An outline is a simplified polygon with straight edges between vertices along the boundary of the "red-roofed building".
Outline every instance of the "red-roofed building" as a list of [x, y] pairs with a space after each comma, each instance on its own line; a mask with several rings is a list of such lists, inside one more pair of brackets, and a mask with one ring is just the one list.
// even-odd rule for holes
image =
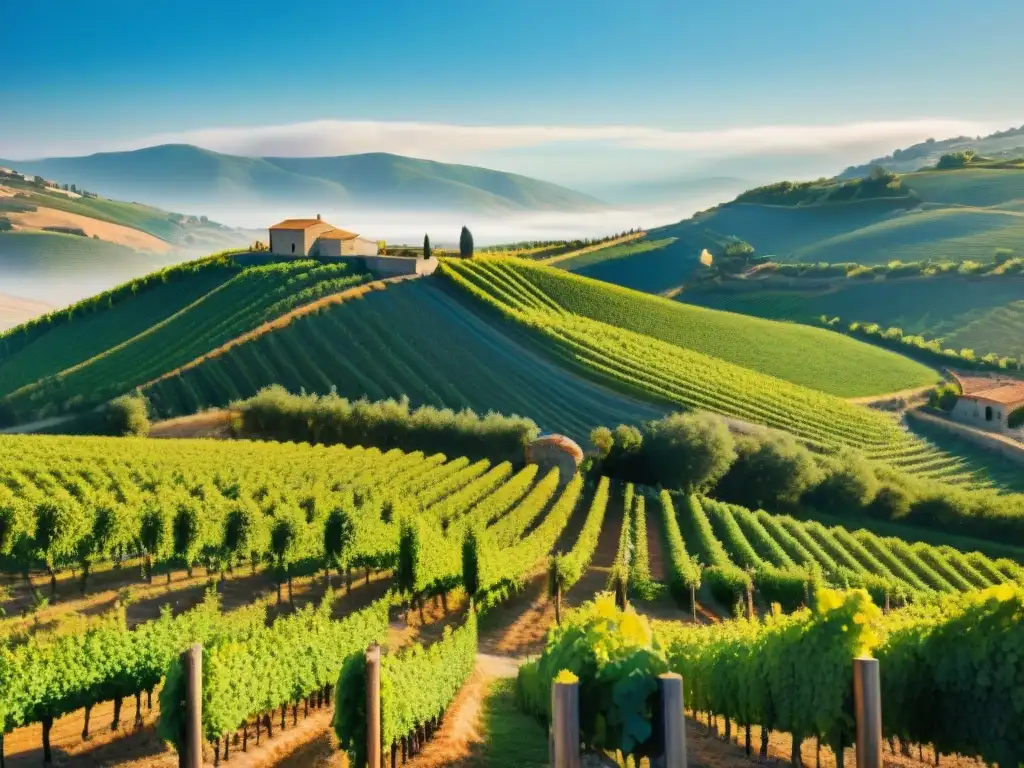
[[333, 257], [352, 256], [376, 256], [378, 252], [377, 242], [360, 237], [355, 233], [340, 229], [324, 221], [318, 213], [316, 219], [288, 219], [270, 227], [269, 251], [278, 255], [302, 257], [309, 256]]
[[1008, 419], [1015, 411], [1024, 408], [1024, 382], [1001, 382], [990, 388], [979, 389], [968, 392], [961, 396], [950, 414], [955, 420], [988, 430], [1004, 432], [1009, 431]]

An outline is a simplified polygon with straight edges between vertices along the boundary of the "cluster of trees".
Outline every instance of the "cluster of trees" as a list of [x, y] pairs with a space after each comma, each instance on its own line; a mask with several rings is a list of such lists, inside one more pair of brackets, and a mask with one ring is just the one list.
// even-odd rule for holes
[[865, 177], [843, 181], [835, 179], [821, 178], [815, 181], [803, 182], [783, 181], [749, 190], [738, 195], [734, 202], [773, 205], [798, 206], [871, 199], [883, 197], [917, 199], [914, 191], [904, 187], [898, 175], [879, 166], [873, 166]]
[[580, 238], [569, 240], [543, 240], [521, 241], [484, 247], [480, 252], [493, 253], [507, 253], [528, 252], [522, 255], [532, 258], [545, 258], [616, 240], [643, 231], [638, 228], [631, 228], [623, 231], [596, 238]]
[[966, 149], [948, 153], [941, 155], [935, 167], [940, 170], [962, 168], [974, 161], [978, 157], [974, 149]]
[[784, 277], [815, 279], [846, 278], [879, 279], [911, 277], [960, 276], [982, 277], [995, 276], [1015, 276], [1024, 275], [1024, 256], [1018, 256], [1015, 251], [1005, 248], [996, 248], [991, 261], [960, 260], [924, 261], [905, 262], [894, 260], [884, 264], [864, 265], [854, 262], [825, 262], [807, 263], [801, 262], [783, 263], [769, 262], [761, 265], [760, 272], [770, 271]]
[[364, 400], [353, 402], [333, 394], [322, 396], [290, 393], [279, 384], [262, 389], [256, 396], [231, 406], [237, 413], [234, 427], [241, 436], [321, 444], [359, 445], [387, 450], [397, 447], [407, 452], [418, 451], [498, 461], [508, 460], [518, 463], [524, 460], [526, 445], [538, 436], [540, 430], [532, 420], [490, 413], [481, 417], [469, 409], [458, 412], [426, 406], [411, 410], [408, 399], [371, 402]]
[[[850, 335], [861, 337], [877, 345], [920, 359], [930, 364], [945, 365], [953, 365], [963, 368], [998, 371], [1012, 371], [1024, 369], [1024, 360], [990, 353], [979, 357], [974, 350], [967, 348], [956, 350], [943, 347], [939, 339], [927, 339], [921, 335], [907, 335], [898, 327], [884, 328], [874, 323], [851, 322], [845, 330]], [[836, 317], [830, 318], [824, 315], [819, 318], [823, 325], [834, 330], [844, 331], [840, 318]]]
[[870, 461], [857, 451], [846, 448], [830, 453], [816, 453], [785, 433], [767, 432], [734, 436], [723, 419], [707, 413], [680, 413], [636, 427], [624, 425], [594, 429], [591, 438], [598, 451], [593, 466], [601, 474], [628, 481], [691, 493], [704, 493], [747, 508], [783, 512], [809, 508], [846, 518], [868, 517], [940, 528], [957, 533], [1024, 545], [1024, 507], [1018, 498], [985, 491], [968, 491], [938, 482], [913, 477], [883, 464]]

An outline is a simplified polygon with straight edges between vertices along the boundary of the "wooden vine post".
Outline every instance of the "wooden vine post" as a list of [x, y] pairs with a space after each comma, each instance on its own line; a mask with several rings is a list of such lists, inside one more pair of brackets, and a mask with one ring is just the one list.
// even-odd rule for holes
[[367, 740], [366, 751], [368, 768], [382, 768], [381, 757], [381, 703], [380, 699], [381, 667], [381, 650], [379, 644], [373, 643], [366, 652], [366, 698], [367, 726], [366, 730]]
[[856, 756], [857, 768], [883, 768], [882, 743], [882, 723], [880, 689], [879, 663], [877, 659], [867, 658], [857, 658], [853, 660], [855, 712], [857, 733], [856, 748]]
[[552, 720], [549, 744], [549, 759], [552, 768], [580, 768], [579, 693], [579, 682], [560, 682], [556, 680], [552, 685]]
[[203, 761], [202, 703], [202, 646], [198, 643], [192, 645], [184, 654], [186, 710], [185, 714], [183, 750], [179, 758], [180, 768], [201, 768]]
[[687, 763], [685, 729], [683, 691], [683, 679], [679, 674], [667, 673], [658, 676], [660, 711], [658, 719], [655, 725], [661, 754], [651, 761], [652, 768], [686, 768]]

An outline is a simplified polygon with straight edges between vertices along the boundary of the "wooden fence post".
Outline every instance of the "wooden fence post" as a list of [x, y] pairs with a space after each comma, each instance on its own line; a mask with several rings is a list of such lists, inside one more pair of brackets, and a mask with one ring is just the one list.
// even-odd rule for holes
[[857, 658], [853, 660], [855, 711], [857, 732], [856, 755], [857, 768], [883, 768], [882, 746], [882, 726], [879, 664], [877, 659], [865, 658]]
[[668, 673], [659, 675], [658, 681], [660, 698], [660, 714], [657, 726], [662, 755], [651, 762], [654, 768], [686, 768], [687, 763], [685, 729], [683, 690], [683, 679], [679, 674]]
[[185, 652], [186, 704], [184, 754], [183, 768], [201, 768], [203, 761], [202, 698], [202, 646], [196, 642]]
[[571, 683], [553, 682], [552, 687], [552, 722], [549, 746], [549, 756], [551, 768], [580, 768], [579, 699], [579, 683]]
[[381, 768], [381, 712], [380, 689], [381, 667], [381, 653], [380, 646], [374, 642], [366, 651], [367, 713], [367, 762], [368, 768]]

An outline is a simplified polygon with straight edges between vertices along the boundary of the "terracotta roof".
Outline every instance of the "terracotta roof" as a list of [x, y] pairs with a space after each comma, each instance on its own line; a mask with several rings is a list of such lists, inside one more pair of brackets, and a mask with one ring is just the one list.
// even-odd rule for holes
[[358, 238], [358, 234], [340, 229], [333, 229], [318, 236], [318, 239], [343, 240], [349, 240]]
[[566, 436], [558, 434], [543, 435], [529, 444], [528, 449], [548, 445], [555, 446], [572, 455], [578, 464], [584, 457], [584, 453], [578, 444], [570, 438]]
[[1008, 384], [989, 389], [973, 392], [964, 396], [973, 399], [979, 399], [1002, 404], [1009, 405], [1024, 404], [1024, 383], [1018, 383], [1016, 384]]
[[[304, 230], [317, 225], [326, 224], [326, 222], [316, 218], [312, 219], [288, 219], [270, 227], [271, 230]], [[328, 224], [327, 226], [332, 226]]]

